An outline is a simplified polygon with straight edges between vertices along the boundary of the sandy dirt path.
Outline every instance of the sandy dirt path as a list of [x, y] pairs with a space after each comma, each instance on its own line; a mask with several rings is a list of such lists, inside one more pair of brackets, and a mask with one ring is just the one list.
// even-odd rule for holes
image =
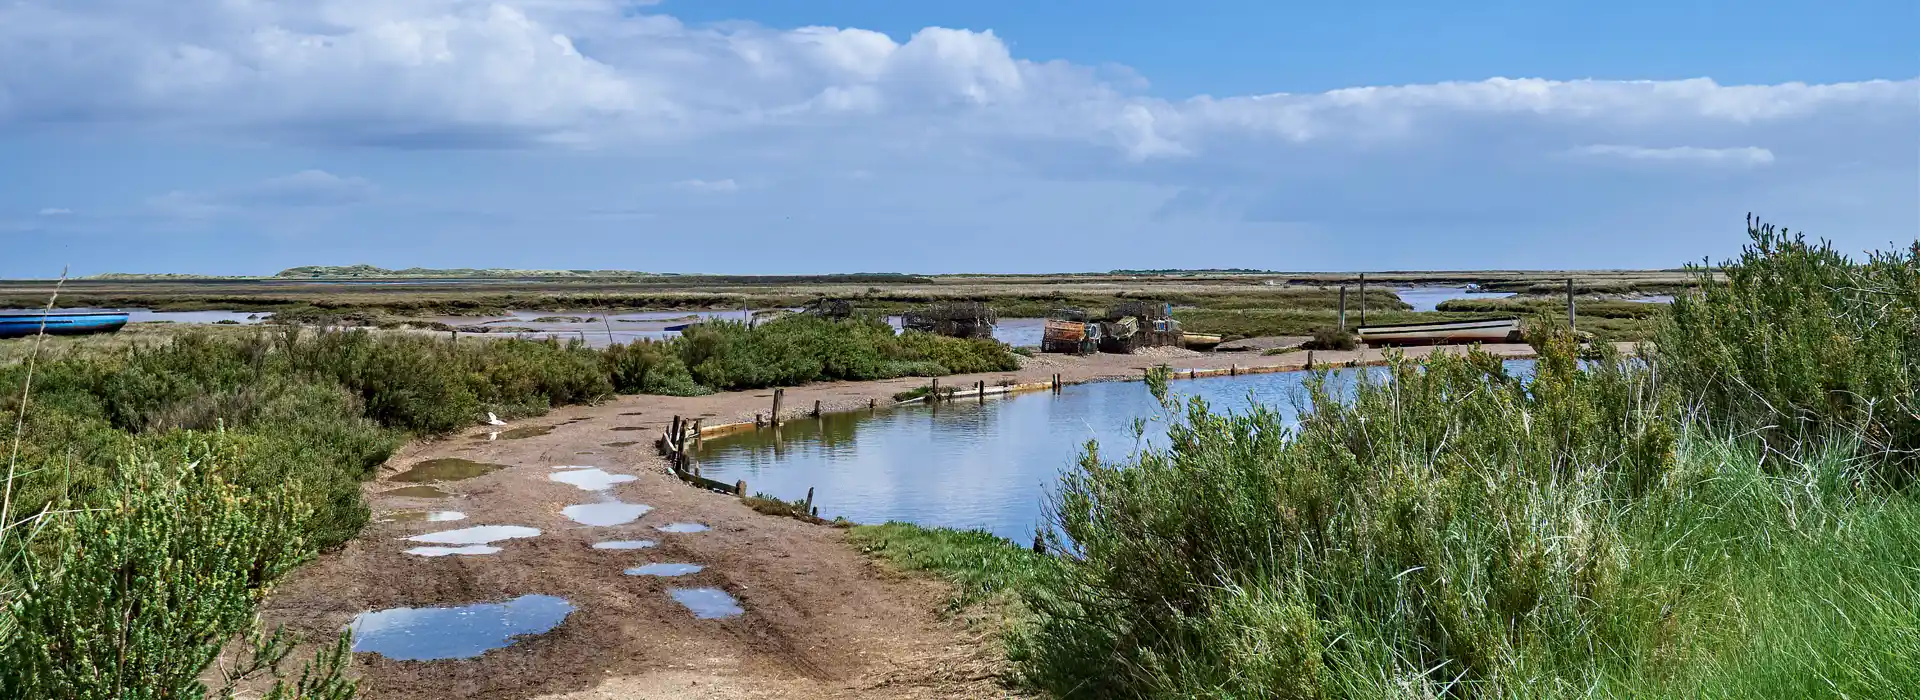
[[[266, 621], [324, 635], [339, 631], [362, 611], [503, 601], [529, 593], [565, 597], [576, 609], [555, 629], [468, 660], [398, 661], [365, 652], [354, 659], [366, 698], [983, 698], [1009, 695], [996, 681], [1000, 652], [992, 627], [939, 617], [947, 591], [940, 584], [888, 571], [848, 545], [843, 530], [757, 514], [730, 496], [696, 490], [670, 476], [652, 444], [675, 415], [705, 419], [708, 425], [747, 420], [768, 410], [772, 391], [746, 391], [699, 397], [624, 396], [597, 406], [564, 408], [505, 428], [552, 427], [545, 435], [489, 441], [484, 429], [405, 447], [366, 488], [375, 519], [358, 538], [295, 573], [268, 601]], [[1016, 372], [944, 377], [945, 386], [1044, 381], [1057, 372], [1068, 382], [1139, 377], [1143, 368], [1164, 363], [1177, 369], [1299, 365], [1306, 353], [1267, 357], [1252, 352], [1195, 354], [1178, 351], [1152, 356], [1037, 357]], [[480, 525], [519, 525], [541, 529], [538, 537], [497, 542], [498, 554], [427, 558], [406, 554], [408, 536]], [[916, 379], [825, 383], [785, 390], [789, 412], [809, 412], [817, 399], [827, 411], [886, 406], [895, 393], [927, 383]], [[439, 484], [451, 497], [423, 500], [383, 493], [404, 486], [386, 479], [426, 459], [458, 457], [507, 467], [475, 478]], [[668, 587], [719, 587], [736, 597], [746, 613], [726, 619], [697, 620], [667, 595]], [[585, 527], [564, 516], [562, 508], [609, 498], [653, 507], [634, 523], [605, 527]], [[589, 465], [638, 478], [599, 494], [549, 479], [555, 465]], [[696, 574], [671, 579], [624, 575], [625, 568], [652, 562], [689, 562], [707, 567]], [[391, 514], [406, 510], [454, 510], [467, 516], [458, 522], [392, 521]], [[655, 539], [656, 549], [594, 550], [594, 541]], [[702, 522], [708, 532], [664, 533], [654, 527], [672, 522]], [[1371, 353], [1317, 353], [1320, 362], [1379, 359]], [[1526, 346], [1488, 346], [1495, 353], [1523, 357]]]

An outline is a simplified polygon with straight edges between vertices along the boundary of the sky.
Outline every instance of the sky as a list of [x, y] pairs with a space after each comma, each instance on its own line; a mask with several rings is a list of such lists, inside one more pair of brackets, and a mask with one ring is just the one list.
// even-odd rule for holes
[[1737, 254], [1749, 211], [1857, 254], [1920, 237], [1920, 3], [1907, 1], [1423, 2], [1086, 1], [460, 0], [0, 0], [0, 278], [135, 272], [261, 274], [311, 264], [746, 273], [1095, 271], [1122, 268], [1255, 268], [1280, 270], [1569, 269], [1670, 267]]

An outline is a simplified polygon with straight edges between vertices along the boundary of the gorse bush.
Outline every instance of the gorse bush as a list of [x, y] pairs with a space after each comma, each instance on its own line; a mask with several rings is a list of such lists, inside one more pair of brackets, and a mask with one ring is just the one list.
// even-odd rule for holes
[[1195, 399], [1169, 431], [1168, 445], [1114, 464], [1090, 448], [1078, 469], [1064, 475], [1056, 502], [1054, 546], [1077, 557], [1028, 599], [1039, 619], [1013, 649], [1027, 680], [1062, 697], [1314, 697], [1376, 676], [1434, 693], [1453, 685], [1513, 687], [1588, 655], [1598, 608], [1618, 593], [1622, 544], [1607, 524], [1609, 500], [1629, 497], [1671, 467], [1673, 438], [1661, 421], [1671, 417], [1648, 378], [1623, 357], [1604, 357], [1601, 372], [1578, 371], [1565, 338], [1550, 346], [1530, 384], [1506, 374], [1497, 358], [1478, 353], [1394, 364], [1387, 378], [1334, 387], [1325, 373], [1310, 383], [1311, 410], [1294, 430], [1272, 409], [1258, 406], [1245, 415], [1218, 415]]
[[1894, 472], [1883, 475], [1905, 484], [1914, 480], [1920, 458], [1920, 304], [1920, 241], [1903, 251], [1875, 253], [1865, 262], [1855, 262], [1826, 245], [1748, 218], [1749, 243], [1739, 258], [1717, 268], [1725, 284], [1712, 284], [1713, 267], [1694, 267], [1702, 292], [1677, 297], [1656, 338], [1660, 371], [1682, 388], [1701, 416], [1731, 431], [1757, 431], [1775, 448], [1836, 436], [1857, 437], [1867, 449], [1889, 459]]

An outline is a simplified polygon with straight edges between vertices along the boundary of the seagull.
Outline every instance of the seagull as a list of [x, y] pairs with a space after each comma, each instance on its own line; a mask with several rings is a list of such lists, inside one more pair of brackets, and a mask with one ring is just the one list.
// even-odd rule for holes
[[497, 416], [492, 412], [487, 412], [487, 425], [498, 426], [505, 425], [506, 423], [497, 418]]

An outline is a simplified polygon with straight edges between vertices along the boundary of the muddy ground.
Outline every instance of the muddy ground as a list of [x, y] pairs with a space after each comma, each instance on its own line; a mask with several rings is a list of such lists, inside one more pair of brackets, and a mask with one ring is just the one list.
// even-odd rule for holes
[[[697, 397], [624, 396], [597, 406], [563, 408], [546, 416], [405, 447], [365, 489], [376, 520], [355, 540], [295, 573], [268, 602], [265, 619], [322, 635], [337, 633], [359, 612], [392, 607], [425, 607], [499, 601], [534, 593], [565, 597], [576, 609], [558, 628], [469, 660], [397, 661], [370, 653], [356, 654], [355, 665], [366, 698], [986, 698], [1012, 695], [998, 680], [1000, 652], [992, 621], [941, 617], [948, 590], [933, 581], [894, 573], [845, 542], [845, 531], [756, 513], [731, 496], [695, 490], [670, 476], [652, 444], [675, 415], [704, 419], [708, 425], [750, 420], [769, 409], [771, 390]], [[1043, 381], [1058, 372], [1068, 382], [1139, 377], [1142, 369], [1163, 362], [1178, 369], [1300, 365], [1306, 353], [1279, 356], [1163, 350], [1150, 356], [1032, 357], [1020, 371], [944, 378], [943, 386]], [[596, 502], [601, 496], [548, 478], [554, 465], [590, 465], [639, 478], [613, 487], [609, 495], [654, 509], [630, 525], [583, 527], [561, 514], [566, 505]], [[426, 558], [406, 554], [405, 536], [479, 525], [523, 525], [541, 529], [539, 537], [501, 542], [499, 554]], [[870, 400], [885, 408], [895, 393], [926, 384], [917, 379], [829, 383], [786, 389], [788, 411], [865, 409]], [[382, 493], [406, 485], [386, 480], [420, 461], [454, 456], [508, 467], [476, 478], [439, 484], [451, 497], [425, 500]], [[729, 619], [697, 620], [665, 593], [672, 586], [711, 586], [729, 591], [747, 612]], [[676, 579], [626, 576], [622, 569], [650, 562], [691, 562], [707, 568]], [[407, 510], [456, 510], [467, 516], [457, 523], [391, 520], [391, 513]], [[653, 539], [661, 544], [652, 550], [595, 550], [591, 543], [616, 539]], [[488, 431], [551, 425], [552, 431], [519, 439], [487, 439]], [[672, 535], [653, 528], [671, 522], [702, 522], [712, 530]], [[1320, 353], [1322, 362], [1378, 359], [1379, 353]], [[1488, 350], [1515, 356], [1528, 354], [1526, 346], [1490, 346]]]

